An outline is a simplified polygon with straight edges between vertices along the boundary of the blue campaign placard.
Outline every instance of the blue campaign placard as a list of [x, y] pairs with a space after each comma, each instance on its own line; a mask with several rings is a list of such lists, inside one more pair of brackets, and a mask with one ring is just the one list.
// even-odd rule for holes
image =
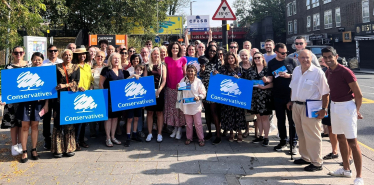
[[88, 122], [92, 122], [99, 121], [108, 120], [108, 89], [103, 89], [99, 90], [89, 90], [82, 92], [61, 91], [60, 96], [60, 124], [65, 125]]
[[253, 81], [247, 80], [240, 78], [238, 79], [231, 76], [224, 75], [218, 74], [215, 75], [211, 74], [209, 82], [207, 97], [206, 99], [209, 101], [246, 109], [250, 110], [251, 106], [253, 87]]
[[137, 80], [136, 78], [122, 80], [112, 81], [110, 83], [110, 91], [111, 99], [112, 111], [118, 111], [132, 109], [136, 108], [149, 106], [156, 105], [156, 98], [154, 80], [154, 76], [150, 76], [146, 77], [142, 77]]
[[198, 61], [198, 58], [194, 57], [190, 57], [186, 56], [187, 61], [187, 65], [190, 65], [191, 64], [195, 66], [197, 70], [198, 74], [197, 75], [199, 78], [200, 69], [200, 65]]
[[57, 85], [56, 66], [42, 66], [40, 67], [21, 68], [13, 69], [6, 69], [1, 71], [1, 75], [2, 95], [2, 101], [8, 104], [21, 102], [25, 102], [38, 100], [49, 99], [57, 98], [58, 94], [55, 88]]

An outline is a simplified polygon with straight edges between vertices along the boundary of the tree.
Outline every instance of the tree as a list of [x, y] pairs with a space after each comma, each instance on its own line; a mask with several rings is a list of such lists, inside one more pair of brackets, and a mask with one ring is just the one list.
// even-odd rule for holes
[[90, 96], [86, 96], [86, 94], [81, 94], [76, 97], [74, 101], [74, 109], [77, 110], [83, 110], [80, 112], [76, 112], [78, 113], [91, 112], [93, 111], [86, 111], [86, 109], [93, 109], [97, 107], [97, 105], [94, 101], [94, 99]]
[[39, 87], [44, 85], [44, 81], [42, 81], [38, 75], [37, 73], [33, 74], [29, 71], [25, 72], [22, 72], [17, 78], [18, 88], [26, 88], [27, 86], [27, 89], [20, 91], [38, 90], [38, 88], [36, 89], [30, 89], [33, 87]]
[[227, 94], [222, 93], [222, 94], [235, 97], [236, 96], [234, 96], [230, 94], [239, 95], [241, 94], [241, 92], [238, 85], [236, 85], [238, 84], [231, 81], [233, 80], [229, 79], [226, 79], [222, 81], [220, 86], [220, 88], [221, 86], [220, 91], [226, 92]]
[[147, 91], [146, 91], [140, 83], [130, 82], [132, 83], [128, 83], [125, 87], [126, 97], [132, 96], [134, 97], [128, 99], [132, 99], [143, 98], [141, 97], [137, 97], [138, 95], [142, 95], [146, 94]]

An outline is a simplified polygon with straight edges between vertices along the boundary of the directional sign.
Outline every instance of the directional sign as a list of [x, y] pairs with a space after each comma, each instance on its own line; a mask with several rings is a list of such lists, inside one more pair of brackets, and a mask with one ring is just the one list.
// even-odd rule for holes
[[160, 42], [160, 38], [161, 37], [157, 36], [155, 38], [155, 43], [159, 43]]
[[215, 20], [236, 20], [236, 17], [229, 5], [226, 1], [222, 1], [220, 5], [216, 11], [212, 19]]

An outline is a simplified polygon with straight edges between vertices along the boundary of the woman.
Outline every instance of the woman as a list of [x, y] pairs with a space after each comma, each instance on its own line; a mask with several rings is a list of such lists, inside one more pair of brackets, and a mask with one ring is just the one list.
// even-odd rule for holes
[[[264, 86], [260, 85], [256, 87], [254, 87], [252, 96], [251, 113], [256, 114], [257, 120], [257, 124], [259, 131], [259, 137], [256, 136], [256, 139], [252, 143], [258, 143], [263, 141], [262, 146], [269, 146], [269, 141], [268, 136], [270, 128], [270, 123], [269, 118], [272, 113], [272, 96], [271, 96], [273, 84], [269, 83]], [[250, 73], [246, 74], [246, 79], [251, 80], [262, 80], [263, 77], [266, 76], [268, 68], [267, 69], [267, 64], [263, 56], [260, 52], [256, 52], [253, 56], [252, 66]], [[264, 137], [262, 136], [264, 132]]]
[[205, 99], [206, 95], [206, 90], [201, 80], [197, 78], [197, 68], [193, 65], [187, 65], [187, 75], [179, 82], [181, 83], [183, 82], [191, 85], [191, 90], [183, 91], [183, 98], [193, 98], [193, 100], [197, 102], [194, 104], [183, 104], [182, 102], [181, 109], [184, 114], [186, 122], [186, 135], [187, 139], [185, 143], [188, 146], [192, 140], [193, 142], [193, 123], [195, 124], [196, 132], [199, 139], [199, 146], [205, 146], [204, 139], [203, 128], [201, 118], [202, 104], [201, 100]]
[[144, 107], [147, 111], [147, 121], [148, 131], [149, 133], [146, 139], [147, 143], [151, 141], [153, 137], [152, 135], [152, 131], [153, 117], [155, 111], [157, 115], [157, 123], [158, 129], [157, 142], [162, 142], [163, 139], [162, 134], [163, 119], [164, 101], [164, 88], [166, 84], [167, 70], [165, 64], [162, 63], [160, 57], [160, 51], [158, 48], [154, 48], [151, 52], [149, 59], [149, 64], [145, 67], [147, 67], [147, 75], [150, 76], [154, 76], [154, 82], [156, 94], [156, 105], [152, 106]]
[[[1, 129], [6, 129], [10, 128], [12, 145], [11, 148], [11, 154], [14, 156], [21, 154], [22, 154], [21, 135], [21, 131], [20, 127], [22, 127], [22, 125], [21, 121], [17, 120], [15, 115], [17, 111], [18, 105], [17, 103], [11, 104], [6, 104], [6, 102], [0, 104], [4, 105], [4, 111], [1, 125]], [[7, 64], [4, 69], [24, 68], [30, 66], [29, 62], [23, 60], [25, 53], [23, 47], [19, 46], [17, 46], [13, 48], [12, 54], [13, 58], [13, 62], [11, 64]], [[2, 79], [5, 80], [7, 79]]]
[[182, 57], [186, 56], [186, 45], [182, 44], [181, 46], [182, 50]]
[[[96, 89], [100, 89], [99, 83], [100, 79], [100, 75], [102, 70], [105, 66], [104, 67], [105, 52], [101, 51], [98, 51], [96, 55], [96, 63], [93, 68], [92, 70], [93, 82], [93, 88]], [[97, 123], [99, 126], [99, 130], [104, 132], [104, 125], [103, 121], [98, 121], [100, 122], [95, 122], [89, 123], [90, 127], [90, 136], [91, 138], [95, 138], [97, 137], [96, 132], [96, 127]]]
[[128, 50], [128, 54], [129, 52], [128, 56], [128, 60], [131, 61], [130, 59], [132, 55], [136, 53], [136, 49], [134, 47], [130, 47]]
[[220, 47], [219, 46], [217, 53], [217, 54], [219, 58], [220, 63], [221, 61], [221, 65], [224, 65], [224, 55], [225, 53], [224, 48]]
[[182, 128], [185, 124], [184, 114], [181, 110], [176, 108], [177, 97], [178, 93], [177, 85], [186, 74], [186, 69], [187, 59], [184, 57], [182, 57], [182, 48], [178, 42], [174, 42], [168, 46], [168, 57], [165, 58], [165, 65], [166, 63], [168, 73], [166, 82], [167, 82], [165, 93], [166, 98], [165, 101], [165, 106], [164, 115], [166, 124], [175, 128], [170, 136], [172, 138], [181, 139], [181, 134]]
[[[210, 74], [215, 71], [219, 71], [222, 65], [221, 64], [218, 59], [216, 46], [212, 45], [205, 50], [205, 55], [199, 58], [199, 62], [201, 66], [200, 71], [200, 77], [206, 89], [208, 89]], [[205, 140], [209, 140], [212, 136], [211, 129], [211, 123], [214, 123], [216, 128], [216, 138], [213, 142], [213, 144], [219, 144], [221, 141], [221, 130], [218, 116], [217, 111], [218, 113], [218, 107], [217, 109], [218, 104], [216, 103], [205, 100], [203, 100], [205, 111], [206, 122], [208, 129], [209, 133], [205, 136]], [[209, 61], [206, 63], [202, 61], [204, 61]]]
[[91, 68], [93, 68], [96, 62], [96, 60], [95, 62], [97, 51], [96, 53], [96, 48], [94, 46], [90, 46], [89, 48], [88, 46], [89, 57], [87, 57], [89, 62], [87, 63], [90, 64]]
[[56, 158], [60, 158], [64, 155], [68, 157], [71, 157], [75, 155], [74, 151], [76, 150], [75, 129], [74, 125], [60, 125], [60, 91], [70, 91], [74, 92], [78, 91], [78, 86], [80, 78], [80, 70], [78, 65], [72, 63], [73, 56], [73, 52], [69, 49], [65, 49], [62, 56], [63, 63], [56, 65], [57, 73], [57, 84], [56, 89], [58, 92], [58, 99], [54, 101], [53, 106], [55, 111], [53, 114], [54, 122], [54, 126], [52, 136], [52, 144], [51, 151]]
[[[142, 64], [143, 62], [141, 57], [140, 54], [136, 54], [136, 53], [132, 55], [130, 59], [131, 64], [131, 68], [130, 66], [127, 70], [129, 73], [131, 77], [135, 72], [134, 66], [137, 66], [138, 64]], [[146, 68], [145, 71], [143, 72], [146, 72]]]
[[[78, 87], [79, 87], [81, 91], [90, 90], [94, 89], [93, 88], [93, 82], [94, 80], [92, 75], [91, 66], [89, 63], [91, 58], [89, 52], [84, 48], [77, 48], [74, 53], [73, 56], [73, 64], [75, 64], [79, 66], [80, 72], [80, 78]], [[79, 124], [75, 124], [76, 149], [77, 151], [81, 151], [81, 147], [88, 148], [88, 144], [84, 141], [85, 130], [87, 123], [81, 123]]]
[[[21, 163], [26, 163], [28, 160], [27, 147], [28, 133], [31, 124], [31, 136], [32, 142], [31, 159], [37, 160], [40, 158], [37, 154], [36, 149], [38, 134], [38, 126], [41, 119], [41, 112], [48, 113], [48, 101], [42, 100], [38, 100], [36, 101], [24, 102], [20, 103], [17, 111], [16, 118], [22, 122], [22, 127], [21, 140], [23, 153], [21, 159]], [[31, 58], [33, 67], [38, 67], [43, 65], [44, 56], [40, 52], [35, 52]]]
[[[243, 76], [246, 76], [251, 71], [250, 52], [246, 49], [242, 49], [239, 53], [240, 59], [241, 57], [241, 62], [239, 64], [242, 69], [243, 73]], [[244, 134], [243, 132], [243, 138], [244, 138], [248, 137], [249, 133], [249, 122], [247, 122], [246, 125], [246, 130]], [[255, 128], [255, 135], [257, 135], [257, 126], [256, 122], [254, 122]], [[251, 114], [247, 111], [249, 110], [245, 110], [246, 114], [245, 112], [246, 115]]]
[[128, 60], [128, 53], [126, 48], [124, 48], [120, 51], [121, 59], [121, 65], [123, 70], [126, 70], [131, 67], [131, 63], [129, 61], [131, 60]]
[[115, 138], [115, 133], [117, 126], [118, 117], [120, 117], [121, 113], [121, 111], [115, 112], [113, 112], [111, 107], [110, 89], [109, 82], [111, 81], [120, 80], [124, 79], [128, 77], [128, 73], [126, 73], [127, 75], [125, 76], [122, 70], [121, 62], [120, 60], [121, 56], [117, 53], [112, 53], [114, 54], [111, 54], [108, 60], [108, 67], [104, 67], [102, 71], [101, 70], [100, 80], [100, 84], [99, 82], [100, 89], [108, 89], [108, 119], [105, 123], [106, 141], [106, 146], [111, 147], [113, 147], [113, 143], [119, 145], [122, 143]]
[[188, 45], [187, 49], [187, 53], [186, 56], [193, 57], [197, 57], [196, 54], [196, 49], [194, 45]]
[[[238, 132], [238, 136], [237, 141], [238, 143], [242, 142], [242, 134], [241, 130], [245, 128], [245, 113], [244, 109], [227, 105], [221, 105], [221, 112], [225, 114], [221, 114], [221, 126], [223, 130], [231, 131], [230, 132], [229, 142], [233, 142], [234, 141], [234, 137], [233, 132], [234, 130]], [[243, 72], [241, 66], [240, 68], [239, 63], [235, 53], [230, 52], [225, 58], [225, 65], [220, 68], [219, 73], [224, 75], [236, 77], [234, 78], [240, 78], [243, 76]], [[218, 73], [218, 71], [214, 71], [214, 75]]]
[[165, 63], [165, 57], [167, 57], [168, 56], [167, 51], [167, 47], [165, 46], [161, 46], [159, 47], [160, 51], [160, 54], [161, 62]]

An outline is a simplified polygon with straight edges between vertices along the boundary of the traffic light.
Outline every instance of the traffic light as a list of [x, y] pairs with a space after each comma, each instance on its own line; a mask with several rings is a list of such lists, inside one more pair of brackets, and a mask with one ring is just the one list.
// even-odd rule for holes
[[230, 29], [230, 25], [228, 24], [226, 24], [228, 32]]

